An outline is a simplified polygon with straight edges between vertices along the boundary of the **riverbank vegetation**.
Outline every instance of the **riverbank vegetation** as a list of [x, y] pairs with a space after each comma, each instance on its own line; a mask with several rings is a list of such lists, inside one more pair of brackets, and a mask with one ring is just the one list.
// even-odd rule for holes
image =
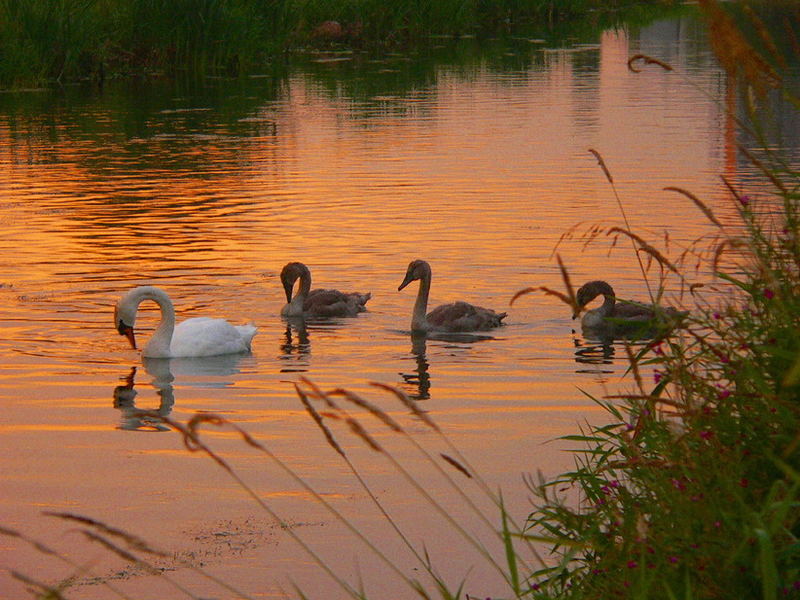
[[580, 19], [609, 25], [624, 7], [674, 5], [673, 0], [617, 0], [613, 2], [598, 0], [444, 0], [433, 2], [358, 0], [337, 1], [329, 0], [107, 0], [48, 0], [40, 3], [23, 0], [0, 0], [0, 88], [82, 80], [101, 81], [105, 78], [132, 75], [157, 75], [193, 72], [235, 75], [262, 69], [291, 52], [310, 47], [381, 48], [401, 48], [428, 42], [430, 36], [495, 35], [506, 33], [522, 25], [533, 25], [544, 30]]
[[[531, 538], [550, 544], [555, 561], [529, 579], [531, 598], [800, 598], [800, 339], [800, 301], [800, 178], [796, 169], [762, 136], [771, 129], [759, 103], [767, 93], [781, 93], [797, 108], [799, 99], [784, 78], [793, 55], [780, 52], [780, 43], [758, 15], [744, 11], [751, 38], [717, 2], [703, 1], [716, 54], [731, 83], [742, 91], [743, 107], [736, 115], [739, 156], [762, 172], [767, 187], [747, 189], [729, 174], [720, 179], [729, 201], [724, 220], [688, 190], [668, 187], [714, 227], [716, 233], [672, 258], [632, 232], [618, 227], [603, 233], [631, 240], [637, 253], [652, 264], [659, 284], [668, 279], [680, 285], [693, 300], [692, 315], [682, 327], [652, 339], [644, 349], [629, 354], [632, 389], [597, 401], [607, 410], [608, 422], [567, 438], [576, 444], [576, 469], [553, 480], [531, 484], [539, 500], [528, 522]], [[800, 20], [781, 22], [781, 31], [798, 32]], [[713, 274], [712, 286], [698, 284], [702, 274]], [[563, 300], [575, 303], [569, 284]], [[613, 180], [600, 159], [601, 166], [613, 187]]]

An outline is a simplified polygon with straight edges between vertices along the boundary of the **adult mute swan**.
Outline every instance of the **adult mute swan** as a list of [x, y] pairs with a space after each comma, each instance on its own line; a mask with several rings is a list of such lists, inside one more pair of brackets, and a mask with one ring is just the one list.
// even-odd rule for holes
[[225, 320], [203, 317], [187, 319], [176, 326], [174, 307], [168, 295], [160, 289], [152, 286], [139, 286], [126, 293], [116, 304], [114, 314], [114, 322], [119, 333], [127, 337], [134, 349], [136, 349], [134, 330], [136, 316], [140, 303], [146, 300], [152, 300], [159, 305], [161, 312], [161, 320], [154, 333], [143, 348], [142, 355], [149, 358], [203, 357], [248, 352], [257, 328], [252, 325], [234, 326]]
[[[311, 273], [307, 266], [300, 262], [290, 262], [283, 267], [280, 277], [285, 292], [287, 303], [281, 310], [281, 315], [289, 317], [341, 317], [354, 316], [361, 312], [366, 311], [366, 303], [371, 297], [371, 293], [347, 293], [336, 290], [320, 289], [311, 290]], [[292, 297], [293, 286], [299, 277], [300, 281], [297, 293]]]
[[508, 313], [498, 313], [490, 309], [477, 306], [461, 301], [439, 306], [430, 312], [426, 314], [431, 281], [431, 267], [425, 260], [414, 260], [408, 266], [405, 278], [398, 288], [398, 292], [415, 280], [420, 280], [420, 285], [413, 311], [411, 325], [411, 331], [416, 332], [436, 331], [443, 332], [466, 332], [487, 330], [501, 325], [502, 320]]
[[672, 307], [661, 307], [633, 302], [617, 302], [613, 288], [605, 281], [597, 280], [586, 283], [577, 291], [576, 298], [579, 309], [572, 314], [574, 320], [587, 304], [600, 295], [604, 295], [604, 302], [600, 307], [586, 311], [581, 320], [582, 327], [590, 329], [637, 329], [661, 322], [673, 321], [687, 315], [689, 311], [679, 311]]

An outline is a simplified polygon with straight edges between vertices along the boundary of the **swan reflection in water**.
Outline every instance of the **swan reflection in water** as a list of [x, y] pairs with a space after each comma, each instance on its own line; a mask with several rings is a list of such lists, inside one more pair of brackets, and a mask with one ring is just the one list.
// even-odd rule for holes
[[591, 366], [600, 367], [603, 365], [610, 365], [614, 363], [615, 347], [611, 340], [594, 340], [573, 336], [573, 342], [575, 349], [575, 361], [581, 365], [586, 365], [586, 367], [577, 369], [576, 373], [602, 373], [611, 374], [614, 370], [599, 368], [591, 368]]
[[427, 341], [444, 342], [443, 348], [457, 348], [461, 350], [468, 349], [475, 343], [495, 339], [492, 335], [463, 332], [459, 333], [447, 332], [428, 332], [412, 331], [411, 336], [412, 345], [410, 354], [416, 364], [413, 372], [399, 372], [403, 380], [403, 387], [413, 391], [407, 392], [408, 396], [416, 400], [425, 400], [430, 398], [431, 379], [429, 371], [429, 363], [427, 357]]
[[307, 316], [284, 316], [283, 319], [286, 326], [279, 345], [280, 353], [277, 358], [282, 362], [280, 373], [305, 372], [309, 370], [311, 353], [311, 334], [315, 333], [323, 336], [337, 333], [340, 328], [347, 327], [348, 317]]
[[287, 363], [287, 366], [281, 368], [279, 372], [304, 372], [308, 370], [311, 345], [304, 317], [284, 317], [286, 327], [283, 338], [280, 345], [280, 352], [279, 359]]
[[120, 429], [138, 431], [169, 431], [168, 427], [161, 422], [157, 417], [167, 417], [171, 412], [174, 402], [174, 395], [171, 383], [155, 384], [160, 401], [159, 407], [155, 410], [136, 407], [135, 399], [137, 392], [134, 388], [134, 381], [137, 369], [134, 365], [128, 375], [122, 380], [126, 383], [114, 387], [113, 396], [113, 406], [121, 411]]
[[412, 373], [399, 372], [403, 380], [403, 387], [410, 389], [412, 392], [406, 392], [411, 399], [418, 400], [425, 400], [430, 398], [429, 390], [430, 386], [429, 364], [426, 356], [426, 349], [427, 338], [425, 334], [412, 333], [411, 337], [412, 341], [411, 355], [415, 361], [416, 365]]
[[245, 354], [229, 354], [219, 356], [196, 358], [142, 358], [145, 371], [151, 378], [151, 384], [159, 397], [160, 401], [157, 409], [137, 407], [136, 400], [135, 378], [137, 373], [137, 367], [132, 367], [129, 373], [122, 379], [124, 383], [115, 387], [113, 391], [113, 406], [121, 411], [120, 429], [140, 431], [168, 431], [169, 429], [158, 418], [169, 416], [175, 401], [173, 383], [177, 377], [202, 377], [204, 380], [188, 383], [201, 387], [212, 387], [216, 388], [229, 386], [232, 382], [223, 378], [240, 372], [239, 363]]
[[604, 375], [616, 373], [610, 366], [616, 364], [624, 368], [628, 367], [628, 355], [624, 347], [628, 346], [635, 355], [650, 341], [642, 338], [627, 339], [623, 337], [587, 337], [584, 329], [584, 337], [579, 337], [573, 330], [573, 342], [575, 349], [575, 361], [583, 367], [576, 369], [576, 373], [587, 373]]

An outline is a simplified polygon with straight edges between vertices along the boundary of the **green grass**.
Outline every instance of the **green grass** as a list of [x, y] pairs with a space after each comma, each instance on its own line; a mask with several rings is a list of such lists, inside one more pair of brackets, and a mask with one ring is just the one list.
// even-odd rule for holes
[[[0, 88], [82, 80], [102, 81], [105, 77], [133, 75], [172, 75], [179, 72], [214, 73], [232, 75], [264, 68], [268, 63], [283, 60], [287, 52], [311, 46], [406, 47], [410, 44], [428, 44], [430, 35], [497, 34], [507, 32], [523, 23], [552, 28], [566, 21], [588, 20], [600, 24], [600, 15], [614, 13], [618, 7], [643, 4], [629, 0], [611, 3], [592, 0], [439, 0], [435, 2], [415, 0], [382, 1], [374, 0], [43, 0], [0, 0]], [[343, 26], [341, 36], [319, 35], [319, 24], [335, 20]], [[658, 7], [673, 3], [666, 0], [647, 0], [643, 3]]]

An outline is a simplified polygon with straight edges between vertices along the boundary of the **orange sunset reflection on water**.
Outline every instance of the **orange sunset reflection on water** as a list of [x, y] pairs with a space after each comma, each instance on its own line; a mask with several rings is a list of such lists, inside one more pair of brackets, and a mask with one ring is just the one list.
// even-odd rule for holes
[[[580, 236], [594, 224], [622, 224], [620, 208], [590, 149], [603, 154], [633, 229], [659, 242], [666, 230], [675, 252], [711, 231], [690, 200], [662, 189], [676, 184], [701, 196], [723, 218], [733, 214], [717, 177], [722, 172], [736, 183], [754, 178], [732, 160], [732, 127], [722, 108], [732, 97], [692, 23], [661, 22], [636, 33], [606, 32], [596, 45], [552, 49], [527, 41], [518, 69], [500, 68], [490, 59], [430, 66], [422, 80], [388, 79], [393, 64], [310, 63], [279, 82], [210, 82], [200, 90], [116, 87], [90, 96], [70, 91], [69, 102], [58, 102], [58, 93], [28, 93], [0, 99], [0, 249], [0, 318], [2, 322], [0, 393], [5, 417], [0, 425], [1, 524], [57, 544], [82, 544], [41, 510], [65, 510], [107, 521], [228, 576], [257, 597], [276, 597], [292, 575], [312, 594], [331, 593], [326, 578], [213, 461], [185, 451], [180, 438], [147, 418], [149, 410], [183, 421], [199, 411], [220, 414], [258, 438], [316, 490], [386, 545], [400, 564], [411, 565], [357, 484], [298, 402], [294, 386], [303, 376], [323, 388], [343, 387], [369, 398], [437, 452], [440, 439], [375, 382], [395, 386], [417, 400], [522, 521], [530, 509], [522, 473], [555, 473], [573, 465], [556, 438], [605, 415], [581, 391], [600, 396], [625, 389], [623, 347], [583, 339], [565, 306], [552, 297], [533, 293], [508, 304], [515, 292], [529, 286], [563, 287], [553, 252], [556, 246], [575, 283], [598, 278], [611, 280], [619, 296], [644, 298], [646, 291], [633, 252], [602, 239], [586, 246]], [[208, 314], [259, 326], [251, 354], [200, 360], [144, 361], [112, 327], [113, 304], [124, 291], [140, 283], [160, 286], [170, 294], [180, 319]], [[364, 576], [367, 587], [396, 585], [384, 566], [354, 560], [359, 549], [306, 490], [228, 431], [209, 431], [208, 440], [245, 480], [347, 577]], [[342, 428], [334, 428], [339, 440], [407, 528], [454, 579], [466, 576], [474, 551], [445, 530], [389, 464]], [[412, 339], [408, 329], [417, 283], [397, 292], [410, 259], [429, 260], [433, 271], [431, 305], [462, 299], [509, 313], [504, 326], [484, 336]], [[315, 286], [373, 293], [366, 312], [355, 318], [292, 324], [279, 317], [284, 300], [278, 273], [291, 260], [309, 265]], [[373, 432], [458, 519], [464, 508], [411, 446], [364, 418]], [[49, 582], [72, 573], [70, 567], [51, 564], [19, 540], [0, 538], [6, 569], [34, 568]], [[470, 594], [501, 594], [498, 574], [477, 563], [468, 578]], [[636, 75], [626, 68], [627, 57], [644, 51], [677, 66], [673, 74], [648, 67]], [[115, 584], [140, 594], [161, 588], [151, 576], [132, 574]], [[145, 341], [159, 321], [156, 309], [141, 307], [136, 337]], [[115, 570], [114, 560], [95, 547], [86, 551], [98, 578]], [[75, 597], [100, 598], [106, 591], [86, 578]], [[0, 591], [11, 593], [23, 589], [7, 572], [0, 574]], [[226, 548], [208, 540], [224, 528], [231, 542]], [[681, 290], [675, 283], [667, 297], [677, 304]]]

